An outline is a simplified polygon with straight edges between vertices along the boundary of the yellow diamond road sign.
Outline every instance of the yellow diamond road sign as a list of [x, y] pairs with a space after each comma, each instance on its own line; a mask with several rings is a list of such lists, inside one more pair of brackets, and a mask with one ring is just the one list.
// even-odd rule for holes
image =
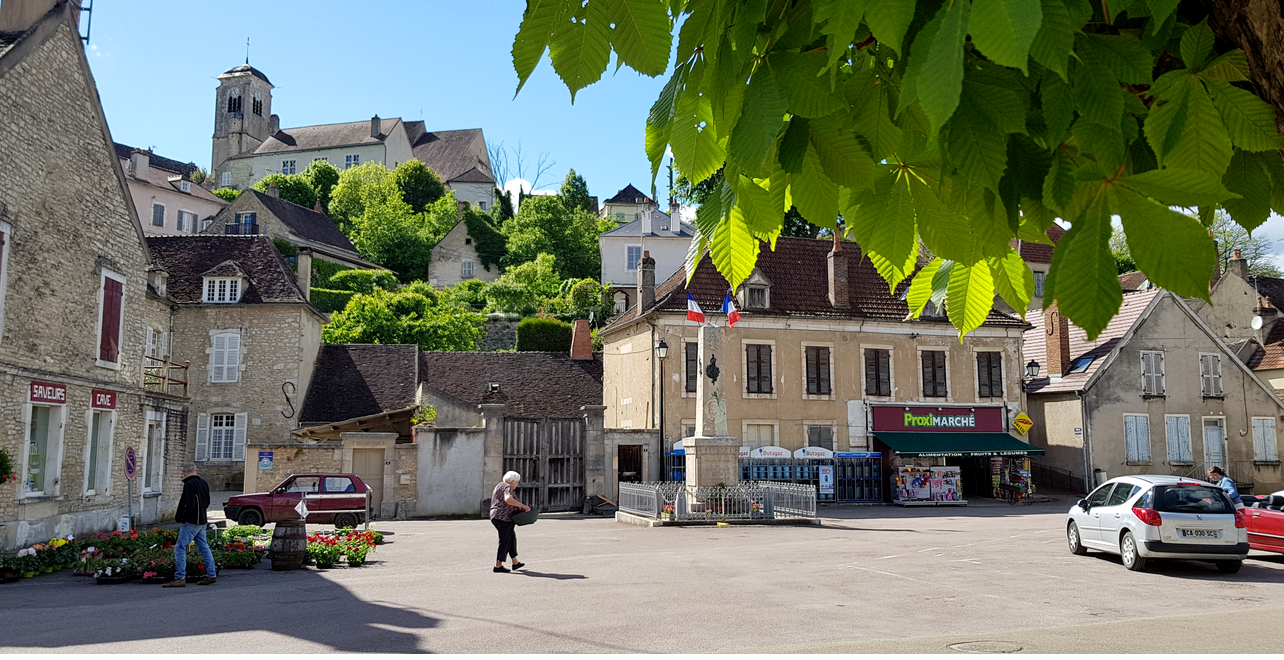
[[1029, 429], [1033, 426], [1033, 422], [1031, 418], [1024, 413], [1019, 413], [1012, 421], [1013, 426], [1020, 434], [1025, 435]]

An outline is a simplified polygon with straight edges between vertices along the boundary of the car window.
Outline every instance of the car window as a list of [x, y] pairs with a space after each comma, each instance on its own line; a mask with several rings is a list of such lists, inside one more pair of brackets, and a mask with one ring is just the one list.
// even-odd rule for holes
[[287, 484], [286, 492], [315, 493], [319, 492], [319, 486], [320, 478], [314, 476], [310, 477], [297, 477]]
[[1153, 497], [1154, 491], [1153, 490], [1147, 490], [1138, 500], [1135, 506], [1142, 508], [1153, 508]]
[[355, 492], [355, 487], [351, 479], [346, 477], [327, 476], [324, 481], [325, 491], [328, 493], [334, 493]]
[[1141, 487], [1126, 483], [1117, 483], [1108, 501], [1106, 506], [1115, 506], [1124, 504], [1133, 494], [1140, 490]]
[[1155, 487], [1154, 507], [1157, 511], [1177, 513], [1234, 513], [1234, 507], [1222, 489], [1216, 486], [1196, 485], [1172, 485]]
[[1108, 484], [1099, 488], [1088, 497], [1089, 506], [1101, 506], [1105, 504], [1113, 487], [1113, 484]]

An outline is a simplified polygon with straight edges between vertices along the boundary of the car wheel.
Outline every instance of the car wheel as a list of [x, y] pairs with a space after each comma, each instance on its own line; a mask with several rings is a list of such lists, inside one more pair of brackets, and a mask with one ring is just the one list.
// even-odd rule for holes
[[1235, 560], [1231, 561], [1222, 561], [1214, 562], [1219, 572], [1229, 574], [1238, 573], [1242, 567], [1243, 561], [1241, 560]]
[[264, 522], [264, 518], [262, 513], [256, 509], [246, 509], [239, 513], [237, 520], [238, 525], [248, 525], [261, 526]]
[[1068, 525], [1067, 532], [1067, 539], [1069, 547], [1071, 553], [1077, 555], [1086, 555], [1088, 551], [1086, 547], [1083, 545], [1079, 529], [1074, 521]]
[[1147, 560], [1139, 554], [1136, 542], [1131, 532], [1125, 532], [1120, 542], [1120, 550], [1124, 566], [1128, 569], [1134, 571], [1140, 571], [1144, 570]]
[[334, 524], [336, 528], [354, 528], [360, 524], [360, 517], [354, 513], [343, 513], [335, 515]]

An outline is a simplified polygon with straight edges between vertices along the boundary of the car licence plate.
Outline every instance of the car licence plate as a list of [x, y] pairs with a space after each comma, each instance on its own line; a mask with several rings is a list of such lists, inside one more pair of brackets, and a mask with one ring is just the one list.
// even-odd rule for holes
[[1208, 529], [1179, 529], [1178, 530], [1180, 536], [1184, 538], [1195, 538], [1216, 539], [1220, 538], [1220, 530]]

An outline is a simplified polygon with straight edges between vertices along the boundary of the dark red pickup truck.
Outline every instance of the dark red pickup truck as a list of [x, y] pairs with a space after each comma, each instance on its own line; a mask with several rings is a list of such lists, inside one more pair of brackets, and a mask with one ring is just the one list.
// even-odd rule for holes
[[[293, 474], [269, 492], [237, 495], [224, 502], [224, 512], [228, 519], [244, 525], [261, 525], [268, 522], [298, 520], [299, 514], [296, 509], [304, 494], [335, 495], [351, 495], [347, 497], [328, 497], [308, 500], [307, 507], [309, 511], [307, 522], [317, 524], [332, 524], [338, 527], [355, 527], [365, 520], [367, 486], [357, 475], [336, 473]], [[335, 510], [347, 510], [335, 514]]]

